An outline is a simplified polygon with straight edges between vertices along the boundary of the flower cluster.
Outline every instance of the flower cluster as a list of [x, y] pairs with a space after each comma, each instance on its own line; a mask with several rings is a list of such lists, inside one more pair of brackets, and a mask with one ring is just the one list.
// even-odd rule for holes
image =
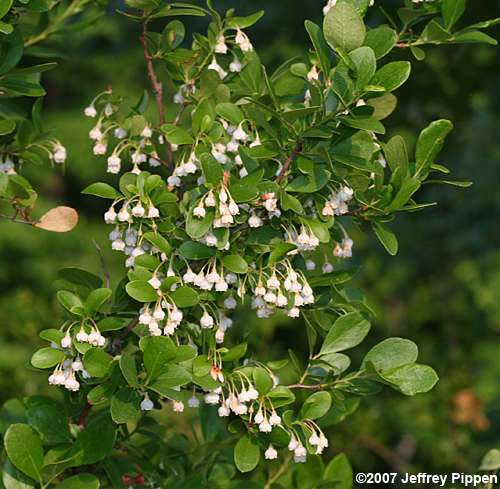
[[284, 263], [284, 268], [278, 267], [273, 268], [270, 275], [266, 277], [264, 274], [260, 276], [254, 289], [252, 301], [252, 308], [256, 309], [258, 317], [263, 318], [268, 317], [276, 312], [276, 308], [280, 308], [285, 309], [288, 316], [294, 318], [300, 316], [300, 308], [314, 303], [314, 296], [313, 291], [304, 276], [293, 269], [289, 261]]
[[[112, 174], [117, 174], [121, 171], [124, 158], [132, 164], [131, 172], [138, 175], [141, 171], [139, 165], [148, 162], [151, 167], [161, 166], [161, 162], [153, 141], [153, 131], [149, 125], [144, 125], [139, 129], [128, 131], [121, 125], [115, 116], [120, 105], [119, 100], [113, 98], [111, 90], [107, 90], [96, 96], [89, 106], [84, 110], [85, 116], [96, 119], [95, 124], [89, 132], [89, 137], [93, 142], [93, 153], [97, 156], [107, 155], [110, 144], [115, 146], [107, 159], [107, 171]], [[161, 133], [158, 138], [158, 144], [163, 142]]]
[[352, 253], [353, 241], [352, 239], [346, 236], [346, 237], [342, 239], [341, 243], [337, 243], [337, 244], [334, 249], [334, 256], [338, 257], [339, 258], [350, 258], [352, 257]]
[[[203, 399], [205, 403], [209, 405], [218, 406], [218, 415], [223, 418], [233, 415], [242, 417], [249, 423], [254, 424], [260, 433], [269, 434], [276, 428], [282, 430], [288, 434], [289, 438], [288, 449], [294, 453], [294, 462], [303, 463], [307, 458], [307, 445], [311, 446], [316, 454], [321, 454], [328, 445], [328, 440], [320, 428], [311, 420], [297, 421], [294, 428], [286, 427], [269, 397], [261, 396], [253, 384], [245, 374], [240, 371], [235, 371], [224, 387], [219, 387], [204, 394]], [[278, 457], [278, 451], [271, 443], [265, 451], [265, 458], [272, 461]], [[194, 394], [188, 401], [189, 407], [198, 407], [200, 402]], [[215, 365], [210, 374], [215, 378], [221, 378], [221, 372]], [[271, 373], [275, 387], [280, 380]]]
[[92, 376], [85, 370], [78, 348], [76, 348], [75, 341], [80, 344], [87, 344], [95, 347], [102, 348], [107, 345], [107, 340], [101, 333], [95, 323], [88, 325], [83, 322], [79, 323], [74, 323], [69, 325], [61, 339], [57, 342], [52, 342], [51, 346], [54, 350], [63, 352], [65, 357], [63, 361], [57, 364], [53, 372], [49, 377], [49, 384], [62, 386], [71, 391], [77, 391], [81, 388], [77, 373], [84, 380], [88, 379]]
[[[247, 53], [253, 51], [253, 46], [249, 38], [241, 29], [237, 29], [233, 44], [243, 53]], [[215, 47], [215, 54], [226, 55], [230, 50], [227, 44], [227, 40], [224, 34], [222, 33], [218, 35]], [[218, 62], [215, 55], [214, 55], [211, 62], [208, 66], [208, 70], [215, 70], [223, 81], [228, 75], [228, 73]], [[233, 59], [229, 65], [229, 71], [232, 73], [239, 73], [242, 69], [242, 63], [238, 57], [237, 53], [233, 52]], [[182, 95], [182, 91], [176, 95], [178, 100], [181, 100]]]
[[84, 369], [81, 360], [77, 359], [73, 361], [71, 359], [67, 359], [61, 364], [57, 365], [54, 371], [49, 377], [48, 381], [50, 385], [56, 385], [61, 386], [74, 393], [80, 389], [80, 383], [76, 377], [76, 373], [80, 372], [83, 378], [88, 378], [91, 376]]
[[322, 210], [322, 215], [326, 217], [335, 216], [339, 216], [347, 214], [349, 211], [348, 207], [348, 203], [353, 197], [354, 192], [352, 188], [344, 186], [338, 192], [334, 192], [326, 202]]
[[[139, 316], [139, 323], [147, 326], [151, 335], [154, 336], [159, 336], [163, 334], [170, 336], [174, 334], [177, 327], [181, 324], [183, 317], [182, 311], [165, 300], [159, 300], [153, 308], [149, 305], [143, 307]], [[155, 289], [159, 289], [161, 282], [155, 275], [154, 277], [148, 281], [153, 284]]]

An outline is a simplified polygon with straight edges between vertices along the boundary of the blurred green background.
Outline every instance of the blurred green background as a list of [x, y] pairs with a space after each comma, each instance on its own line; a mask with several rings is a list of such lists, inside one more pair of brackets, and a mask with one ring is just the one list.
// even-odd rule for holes
[[[421, 202], [440, 202], [438, 207], [399, 218], [394, 227], [400, 238], [400, 255], [390, 259], [369, 234], [355, 233], [355, 261], [362, 266], [354, 285], [361, 287], [377, 313], [372, 334], [357, 355], [387, 336], [406, 336], [420, 345], [420, 360], [435, 367], [442, 380], [432, 392], [410, 400], [390, 391], [363, 401], [357, 412], [331, 431], [331, 454], [344, 450], [358, 471], [410, 468], [429, 472], [474, 471], [488, 448], [500, 447], [500, 233], [497, 226], [500, 220], [500, 51], [491, 46], [468, 46], [428, 49], [425, 62], [413, 61], [414, 76], [399, 92], [399, 110], [389, 119], [389, 136], [402, 133], [413, 146], [415, 134], [435, 118], [451, 118], [457, 125], [439, 161], [453, 169], [456, 178], [475, 181], [470, 190], [428, 186], [418, 194]], [[28, 359], [38, 344], [37, 332], [48, 327], [58, 327], [61, 312], [54, 300], [54, 285], [59, 267], [80, 266], [99, 273], [99, 258], [93, 239], [102, 247], [115, 284], [122, 274], [121, 256], [110, 252], [107, 239], [108, 229], [100, 219], [106, 205], [98, 199], [79, 194], [86, 185], [97, 180], [115, 181], [105, 174], [105, 161], [92, 156], [88, 133], [91, 123], [81, 112], [95, 94], [112, 84], [115, 92], [138, 99], [147, 83], [138, 37], [138, 27], [113, 11], [121, 5], [117, 2], [110, 6], [108, 14], [83, 34], [76, 34], [53, 46], [64, 50], [67, 58], [44, 78], [48, 93], [45, 106], [47, 126], [68, 148], [69, 155], [66, 174], [45, 168], [25, 168], [44, 198], [37, 211], [56, 204], [72, 205], [80, 211], [80, 224], [68, 235], [56, 235], [15, 224], [0, 222], [0, 400], [48, 390], [45, 376], [29, 371]], [[248, 32], [266, 64], [274, 67], [289, 57], [305, 55], [309, 44], [302, 22], [308, 18], [321, 22], [323, 2], [318, 0], [215, 0], [214, 5], [221, 10], [234, 6], [242, 16], [263, 7], [268, 15]], [[266, 333], [249, 337], [256, 349], [274, 356], [283, 354], [291, 337], [303, 330], [300, 324], [273, 320], [258, 322], [250, 317], [248, 326]], [[471, 2], [465, 24], [500, 15], [498, 2]], [[186, 22], [190, 31], [205, 28], [206, 20], [195, 18]], [[382, 21], [381, 13], [374, 7], [369, 15], [374, 25]], [[401, 2], [384, 0], [383, 4], [390, 12]], [[500, 40], [499, 28], [490, 34]], [[299, 338], [298, 347], [307, 343]]]

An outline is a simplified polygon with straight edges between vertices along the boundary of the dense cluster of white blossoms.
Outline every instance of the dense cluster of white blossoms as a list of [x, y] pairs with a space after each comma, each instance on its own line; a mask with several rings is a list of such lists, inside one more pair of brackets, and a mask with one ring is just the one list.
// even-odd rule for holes
[[[328, 440], [320, 428], [311, 419], [303, 422], [297, 422], [297, 427], [301, 428], [303, 436], [294, 428], [285, 427], [280, 416], [274, 407], [271, 399], [266, 396], [261, 396], [249, 378], [240, 371], [235, 371], [225, 384], [221, 387], [206, 392], [202, 397], [203, 401], [208, 405], [218, 406], [218, 415], [222, 418], [228, 417], [232, 414], [245, 417], [248, 422], [256, 426], [260, 433], [269, 434], [275, 429], [284, 430], [288, 435], [290, 440], [287, 449], [294, 453], [294, 462], [303, 463], [307, 458], [306, 441], [315, 449], [315, 454], [321, 454], [329, 445]], [[272, 460], [278, 458], [278, 451], [270, 444], [265, 452], [265, 459]], [[140, 406], [142, 410], [147, 411], [153, 409], [153, 403], [146, 393]], [[210, 373], [213, 379], [223, 382], [225, 380], [220, 369], [214, 365]], [[194, 392], [187, 403], [190, 408], [199, 408], [200, 400]], [[183, 401], [172, 401], [172, 411], [179, 413], [183, 412], [185, 407]], [[274, 386], [278, 385], [279, 379], [269, 370], [274, 382]]]
[[66, 358], [56, 366], [53, 372], [49, 377], [49, 384], [62, 386], [71, 391], [77, 391], [81, 388], [76, 376], [78, 371], [84, 380], [92, 377], [84, 368], [77, 349], [75, 348], [74, 341], [84, 344], [102, 348], [106, 346], [107, 342], [106, 338], [100, 332], [96, 324], [87, 325], [83, 323], [73, 323], [69, 325], [59, 343], [52, 342], [52, 348], [63, 351]]
[[[223, 342], [225, 331], [233, 324], [227, 313], [237, 306], [237, 299], [244, 301], [246, 296], [251, 295], [251, 306], [260, 318], [266, 318], [281, 308], [289, 316], [295, 318], [300, 315], [300, 308], [314, 303], [314, 294], [303, 273], [293, 268], [293, 263], [288, 259], [269, 270], [264, 270], [252, 263], [243, 277], [224, 269], [222, 262], [212, 259], [201, 265], [199, 261], [192, 263], [177, 254], [167, 256], [143, 237], [145, 232], [156, 229], [163, 218], [159, 210], [149, 198], [139, 195], [116, 199], [104, 215], [104, 221], [114, 227], [109, 236], [112, 249], [126, 254], [126, 267], [133, 269], [137, 257], [148, 253], [159, 259], [160, 265], [148, 282], [158, 293], [157, 302], [145, 304], [139, 316], [140, 323], [147, 326], [151, 335], [174, 335], [185, 317], [168, 295], [181, 285], [191, 285], [203, 291], [211, 291], [221, 297], [217, 304], [202, 305], [202, 314], [197, 320], [200, 328], [214, 330], [217, 343]], [[108, 173], [121, 173], [123, 161], [130, 161], [133, 174], [141, 175], [141, 165], [147, 162], [154, 167], [162, 164], [155, 145], [165, 145], [164, 134], [147, 124], [132, 136], [117, 123], [119, 107], [113, 102], [111, 91], [107, 90], [97, 96], [85, 110], [85, 115], [97, 121], [88, 136], [94, 141], [94, 155], [104, 155], [114, 145], [108, 158]], [[231, 237], [222, 240], [216, 230], [233, 228], [238, 231], [260, 228], [281, 215], [278, 196], [271, 192], [261, 194], [257, 200], [243, 204], [235, 202], [227, 183], [231, 172], [225, 169], [224, 178], [217, 187], [208, 189], [198, 197], [190, 211], [193, 220], [201, 221], [211, 215], [211, 226], [197, 241], [225, 252], [231, 248]], [[218, 141], [210, 143], [211, 156], [220, 164], [235, 169], [240, 179], [248, 175], [240, 153], [240, 147], [253, 148], [263, 145], [257, 127], [245, 119], [235, 126], [221, 116], [217, 118], [223, 132]], [[168, 190], [183, 192], [192, 188], [204, 189], [205, 180], [197, 151], [198, 139], [191, 145], [169, 145], [176, 154], [174, 167], [167, 179]], [[214, 55], [208, 69], [215, 70], [223, 80], [228, 74], [217, 61], [217, 56], [227, 56], [231, 51], [233, 58], [228, 71], [235, 73], [241, 70], [244, 63], [235, 50], [228, 47], [228, 41], [243, 54], [253, 50], [252, 43], [244, 32], [237, 28], [234, 38], [225, 37], [222, 33], [218, 36]], [[284, 229], [284, 241], [297, 247], [289, 254], [303, 253], [307, 270], [315, 270], [316, 262], [306, 254], [316, 251], [321, 241], [307, 224], [303, 223], [297, 228], [293, 226]], [[312, 200], [306, 205], [311, 218], [336, 216], [347, 215], [354, 190], [344, 185], [332, 191], [321, 212], [316, 210]], [[198, 92], [195, 83], [183, 83], [173, 98], [173, 102], [182, 106], [195, 101], [190, 99]], [[352, 257], [352, 240], [346, 235], [342, 242], [336, 244], [333, 255], [340, 258]], [[318, 80], [320, 75], [314, 65], [307, 76], [311, 80]], [[321, 268], [324, 273], [331, 273], [333, 267], [326, 259]], [[182, 226], [186, 223], [181, 219], [176, 224]]]
[[[125, 254], [125, 266], [134, 274], [138, 257], [150, 254], [158, 265], [145, 279], [156, 294], [156, 300], [144, 303], [138, 314], [138, 322], [153, 336], [175, 336], [184, 323], [201, 331], [211, 331], [216, 344], [221, 344], [233, 322], [230, 316], [239, 303], [248, 303], [259, 318], [266, 318], [280, 310], [292, 318], [298, 318], [302, 308], [314, 304], [315, 297], [306, 272], [316, 270], [320, 239], [308, 222], [347, 214], [355, 192], [345, 183], [330, 187], [330, 194], [319, 209], [311, 198], [304, 205], [305, 217], [297, 222], [282, 224], [282, 243], [291, 246], [283, 258], [271, 265], [263, 265], [261, 261], [249, 262], [246, 273], [235, 273], [224, 265], [224, 256], [240, 246], [242, 237], [263, 226], [272, 226], [283, 214], [280, 195], [272, 191], [262, 192], [254, 199], [242, 203], [233, 197], [229, 182], [248, 176], [241, 149], [249, 150], [264, 145], [255, 122], [245, 119], [235, 125], [220, 115], [215, 121], [221, 128], [219, 139], [215, 142], [198, 138], [191, 144], [168, 144], [174, 163], [166, 180], [168, 190], [181, 201], [186, 192], [191, 192], [195, 199], [183, 208], [174, 225], [182, 229], [190, 223], [209, 223], [202, 235], [192, 239], [218, 251], [215, 256], [202, 260], [188, 260], [177, 249], [167, 254], [145, 235], [161, 235], [161, 226], [166, 218], [160, 207], [147, 192], [134, 193], [130, 185], [124, 196], [114, 200], [104, 215], [105, 222], [114, 228], [109, 235], [112, 249]], [[195, 390], [187, 402], [189, 408], [197, 408], [201, 402], [216, 406], [220, 417], [239, 416], [263, 433], [270, 434], [275, 429], [286, 430], [290, 439], [288, 446], [296, 462], [304, 462], [311, 446], [318, 455], [328, 446], [328, 441], [317, 425], [311, 420], [299, 421], [297, 430], [285, 426], [270, 397], [260, 394], [250, 379], [239, 370], [225, 374], [214, 348], [210, 377], [221, 385], [211, 390]], [[96, 121], [89, 133], [95, 156], [107, 156], [107, 172], [117, 175], [127, 170], [139, 177], [146, 167], [168, 166], [159, 155], [161, 146], [167, 145], [163, 131], [146, 122], [139, 128], [125, 124], [120, 114], [120, 103], [108, 89], [97, 96], [85, 110], [85, 115]], [[98, 348], [106, 348], [107, 342], [95, 325], [78, 327], [70, 326], [56, 348], [64, 350], [66, 359], [56, 367], [49, 379], [50, 384], [60, 385], [71, 391], [79, 390], [78, 372], [82, 380], [88, 378], [73, 342], [87, 343]], [[216, 71], [222, 81], [240, 72], [245, 66], [245, 54], [253, 50], [252, 43], [243, 31], [237, 28], [234, 36], [218, 35], [214, 54], [206, 69]], [[205, 294], [197, 306], [184, 310], [177, 305], [172, 294], [186, 285]], [[194, 82], [184, 82], [172, 98], [181, 113], [185, 106], [197, 103], [196, 96], [199, 89]], [[206, 185], [201, 161], [207, 154], [223, 168], [223, 179], [216, 185]], [[334, 245], [333, 257], [351, 258], [353, 242], [345, 232], [343, 239]], [[154, 401], [144, 391], [140, 407], [144, 411], [154, 410]], [[319, 80], [319, 69], [314, 64], [306, 77], [311, 83]], [[185, 408], [183, 400], [170, 401], [173, 412], [181, 413]], [[271, 443], [265, 452], [265, 459], [273, 460], [279, 455]], [[53, 157], [56, 162], [65, 157], [64, 147], [54, 147]], [[327, 275], [334, 270], [326, 255], [320, 270]], [[301, 254], [306, 271], [295, 265], [295, 256]], [[310, 104], [312, 94], [306, 93], [304, 105]], [[269, 371], [276, 388], [280, 381]], [[232, 55], [230, 63], [219, 57]], [[276, 177], [283, 168], [279, 162]], [[199, 151], [198, 144], [203, 144], [203, 152]], [[193, 347], [196, 341], [188, 340]]]

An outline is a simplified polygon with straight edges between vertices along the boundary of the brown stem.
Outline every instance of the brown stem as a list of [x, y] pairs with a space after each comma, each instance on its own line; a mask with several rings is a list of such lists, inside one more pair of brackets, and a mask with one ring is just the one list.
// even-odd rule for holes
[[88, 400], [87, 402], [81, 413], [78, 422], [79, 427], [84, 427], [86, 423], [86, 421], [92, 407], [92, 405]]
[[109, 352], [113, 354], [117, 353], [122, 347], [124, 342], [128, 336], [138, 324], [139, 320], [137, 316], [131, 320], [123, 332], [110, 343], [109, 348]]
[[17, 213], [16, 211], [16, 215], [10, 216], [0, 214], [0, 219], [3, 219], [8, 220], [12, 222], [24, 224], [34, 226], [36, 223], [30, 220], [18, 218], [16, 217]]
[[270, 476], [264, 487], [264, 489], [270, 489], [274, 483], [275, 482], [284, 474], [290, 462], [292, 456], [290, 453], [285, 459], [282, 465], [272, 474]]
[[377, 440], [368, 436], [364, 436], [359, 439], [359, 444], [363, 447], [373, 452], [387, 463], [389, 467], [390, 467], [397, 472], [401, 472], [404, 470], [406, 463], [399, 454], [390, 448], [385, 446]]
[[[156, 75], [153, 63], [153, 57], [150, 53], [147, 46], [147, 22], [145, 19], [141, 25], [142, 29], [141, 31], [140, 40], [143, 50], [144, 57], [146, 61], [148, 77], [149, 77], [153, 93], [154, 93], [158, 110], [160, 127], [166, 122], [165, 114], [165, 110], [163, 102], [163, 86]], [[166, 140], [167, 159], [168, 165], [171, 166], [173, 159], [172, 148], [169, 142]]]
[[101, 248], [99, 244], [93, 239], [93, 242], [96, 249], [99, 255], [101, 266], [102, 272], [105, 278], [105, 284], [108, 289], [110, 286], [110, 273]]
[[278, 184], [283, 182], [290, 167], [293, 162], [302, 150], [302, 142], [298, 141], [295, 147], [292, 152], [287, 158], [281, 170], [276, 179], [276, 181]]

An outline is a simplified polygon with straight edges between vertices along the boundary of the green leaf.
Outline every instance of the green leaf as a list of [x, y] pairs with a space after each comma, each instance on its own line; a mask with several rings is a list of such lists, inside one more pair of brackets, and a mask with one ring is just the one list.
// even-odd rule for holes
[[194, 141], [192, 136], [184, 129], [180, 127], [169, 124], [164, 124], [161, 128], [164, 133], [166, 138], [169, 143], [179, 145], [192, 144]]
[[397, 255], [398, 249], [398, 241], [396, 235], [392, 232], [388, 226], [380, 222], [373, 222], [372, 227], [377, 237], [388, 253], [393, 256]]
[[222, 259], [222, 263], [224, 267], [231, 271], [235, 273], [241, 274], [245, 274], [248, 270], [248, 265], [246, 261], [241, 257], [237, 255], [225, 255]]
[[128, 295], [139, 302], [155, 302], [158, 298], [158, 294], [156, 290], [146, 281], [139, 280], [135, 280], [128, 283], [125, 288]]
[[267, 395], [268, 398], [272, 400], [273, 406], [276, 408], [285, 406], [291, 404], [295, 402], [295, 396], [293, 392], [288, 388], [284, 386], [280, 386], [278, 385], [270, 391]]
[[356, 86], [358, 90], [361, 90], [368, 84], [375, 74], [376, 70], [376, 60], [374, 51], [369, 47], [364, 46], [354, 50], [348, 55], [356, 68]]
[[322, 417], [329, 411], [332, 404], [332, 398], [328, 392], [322, 391], [324, 392], [317, 392], [308, 397], [301, 408], [300, 415], [301, 419], [310, 419], [314, 420]]
[[266, 394], [270, 391], [273, 386], [273, 380], [268, 371], [261, 367], [256, 367], [253, 372], [253, 377], [255, 384], [257, 390], [261, 396]]
[[197, 355], [197, 350], [193, 347], [189, 345], [181, 345], [177, 347], [176, 357], [175, 357], [174, 361], [177, 363], [185, 362], [186, 361], [193, 360]]
[[179, 252], [188, 260], [201, 260], [206, 259], [212, 257], [215, 253], [215, 249], [207, 246], [201, 243], [191, 241], [185, 242], [179, 247]]
[[328, 184], [329, 176], [330, 178], [330, 172], [319, 166], [315, 166], [312, 171], [306, 175], [301, 175], [292, 180], [285, 189], [290, 192], [305, 193], [313, 193], [318, 191]]
[[228, 362], [238, 360], [242, 358], [245, 354], [247, 350], [247, 344], [246, 342], [235, 346], [235, 347], [230, 348], [227, 352], [222, 353], [222, 359], [224, 362]]
[[462, 181], [442, 180], [426, 180], [425, 184], [440, 184], [452, 186], [462, 188], [470, 188], [473, 184], [473, 182], [469, 181]]
[[397, 97], [390, 93], [383, 94], [383, 96], [371, 99], [367, 101], [368, 105], [374, 108], [373, 118], [374, 117], [379, 120], [383, 120], [390, 116], [394, 111], [397, 105]]
[[119, 361], [119, 365], [121, 372], [128, 384], [132, 387], [138, 387], [139, 385], [137, 380], [138, 372], [135, 357], [133, 354], [122, 354]]
[[343, 351], [354, 347], [361, 343], [368, 333], [370, 329], [370, 322], [365, 319], [359, 312], [351, 312], [340, 317], [336, 320], [326, 337], [320, 352], [321, 355]]
[[219, 116], [235, 125], [239, 125], [243, 120], [245, 116], [240, 108], [234, 104], [230, 103], [219, 103], [216, 107], [216, 111]]
[[168, 364], [161, 369], [161, 372], [155, 380], [149, 386], [149, 388], [166, 397], [170, 397], [171, 395], [170, 389], [185, 385], [193, 380], [188, 370], [180, 365]]
[[341, 353], [330, 353], [332, 354], [322, 355], [320, 358], [321, 362], [325, 362], [333, 371], [335, 375], [339, 375], [345, 371], [350, 366], [351, 362], [350, 358], [346, 355]]
[[52, 328], [50, 329], [42, 330], [39, 334], [40, 338], [57, 344], [61, 344], [60, 343], [64, 336], [64, 334], [62, 331]]
[[333, 6], [325, 17], [323, 28], [325, 38], [327, 42], [333, 49], [340, 50], [347, 53], [363, 45], [366, 33], [365, 25], [361, 17], [353, 6], [344, 2], [340, 2]]
[[35, 488], [35, 481], [28, 477], [22, 472], [12, 465], [8, 457], [5, 457], [2, 473], [2, 482], [6, 489], [31, 489]]
[[386, 64], [378, 70], [371, 82], [372, 85], [380, 86], [384, 87], [387, 92], [391, 92], [397, 89], [407, 81], [411, 72], [411, 64], [407, 61], [397, 61]]
[[389, 210], [393, 211], [401, 209], [409, 200], [416, 191], [420, 188], [421, 184], [420, 180], [414, 178], [406, 178], [402, 183], [401, 187], [392, 201], [389, 206]]
[[157, 248], [162, 252], [168, 255], [171, 251], [171, 247], [168, 241], [161, 235], [151, 231], [150, 231], [143, 234], [143, 237]]
[[426, 43], [443, 43], [451, 38], [451, 34], [445, 29], [442, 26], [436, 19], [432, 19], [425, 27], [420, 36], [419, 41]]
[[162, 368], [169, 361], [174, 359], [176, 355], [176, 348], [172, 340], [167, 337], [145, 337], [141, 340], [140, 345], [141, 349], [144, 353], [143, 358], [144, 365], [148, 374], [148, 379], [153, 380], [158, 376]]
[[10, 426], [5, 434], [4, 443], [5, 449], [12, 464], [18, 469], [28, 476], [36, 480], [41, 481], [41, 477], [40, 473], [43, 466], [44, 459], [44, 455], [41, 438], [35, 430], [27, 424], [17, 423]]
[[31, 359], [31, 364], [36, 368], [44, 369], [46, 368], [50, 368], [62, 362], [65, 358], [65, 354], [62, 350], [58, 350], [50, 347], [46, 347], [39, 350], [34, 353]]
[[170, 296], [178, 308], [186, 308], [196, 306], [199, 302], [199, 296], [197, 292], [192, 288], [187, 286], [183, 286], [178, 288], [170, 294]]
[[2, 41], [0, 44], [0, 75], [8, 72], [16, 66], [22, 58], [24, 46], [23, 38], [19, 29], [15, 28], [10, 34], [2, 37]]
[[57, 486], [58, 489], [99, 489], [100, 483], [96, 476], [92, 474], [86, 473], [82, 473], [70, 477], [65, 479], [60, 483]]
[[110, 410], [113, 421], [118, 424], [138, 421], [141, 416], [141, 410], [140, 406], [142, 399], [137, 391], [128, 387], [119, 389], [112, 397], [111, 400]]
[[120, 198], [121, 194], [114, 188], [110, 185], [102, 182], [97, 182], [86, 187], [82, 192], [82, 194], [98, 196], [106, 199], [110, 199], [114, 200]]
[[466, 6], [466, 0], [443, 0], [442, 5], [442, 11], [445, 27], [449, 31], [461, 17], [464, 14]]
[[325, 469], [323, 476], [324, 480], [332, 482], [335, 484], [335, 489], [352, 489], [353, 485], [353, 471], [350, 463], [347, 457], [343, 452], [334, 457]]
[[206, 215], [202, 218], [197, 217], [193, 215], [194, 208], [192, 208], [189, 213], [186, 220], [186, 231], [189, 236], [193, 239], [199, 239], [206, 235], [210, 230], [212, 226], [215, 214], [213, 209], [206, 209]]
[[451, 39], [452, 42], [459, 43], [470, 43], [474, 44], [476, 43], [483, 44], [487, 44], [495, 46], [498, 44], [498, 41], [494, 38], [478, 30], [473, 30], [467, 29], [455, 34]]
[[446, 136], [450, 133], [453, 128], [453, 124], [448, 120], [443, 119], [432, 122], [429, 126], [422, 131], [418, 139], [416, 149], [416, 175], [425, 174], [433, 163], [443, 147]]
[[303, 207], [299, 200], [295, 197], [285, 192], [283, 192], [281, 196], [281, 205], [284, 210], [291, 210], [299, 215], [303, 215], [304, 211]]
[[115, 445], [116, 437], [116, 426], [108, 413], [100, 413], [97, 417], [91, 420], [87, 425], [84, 430], [80, 432], [67, 457], [70, 461], [70, 467], [93, 464], [107, 457]]
[[71, 292], [62, 290], [57, 292], [57, 298], [60, 304], [66, 309], [70, 312], [80, 315], [83, 310], [83, 304], [80, 298], [75, 294]]
[[203, 174], [207, 183], [213, 186], [216, 186], [222, 181], [224, 173], [223, 168], [221, 164], [215, 160], [211, 154], [203, 153], [200, 158]]
[[88, 316], [92, 316], [100, 310], [101, 306], [111, 298], [112, 294], [112, 290], [108, 288], [101, 288], [92, 291], [88, 296], [85, 302], [85, 311]]
[[326, 42], [322, 31], [320, 27], [316, 24], [309, 20], [305, 20], [305, 27], [311, 39], [312, 43], [320, 61], [320, 65], [323, 73], [329, 73], [330, 69], [330, 53], [329, 48]]
[[108, 372], [110, 365], [112, 361], [112, 357], [103, 350], [99, 348], [94, 347], [87, 350], [84, 355], [83, 359], [83, 363], [88, 373], [93, 377], [104, 377]]
[[10, 9], [12, 7], [13, 1], [14, 0], [2, 0], [2, 2], [0, 4], [0, 19], [3, 18]]
[[377, 59], [381, 59], [393, 49], [397, 41], [397, 34], [395, 30], [387, 26], [381, 26], [374, 29], [370, 29], [367, 33], [364, 45], [372, 48]]
[[229, 191], [235, 202], [239, 203], [251, 201], [258, 197], [259, 191], [257, 186], [261, 181], [264, 173], [263, 169], [260, 169], [251, 173], [247, 176], [241, 179], [231, 178], [229, 184]]
[[102, 280], [97, 276], [85, 270], [73, 267], [70, 267], [59, 270], [58, 275], [63, 279], [73, 284], [83, 286], [93, 290], [99, 288], [102, 284]]
[[244, 29], [249, 27], [257, 23], [264, 14], [263, 9], [251, 15], [244, 17], [232, 17], [227, 20], [227, 26], [236, 29]]
[[339, 120], [344, 124], [350, 127], [361, 130], [374, 132], [378, 134], [385, 134], [386, 130], [382, 123], [374, 117], [363, 115], [356, 115], [352, 115], [339, 117]]
[[26, 411], [29, 424], [38, 430], [41, 435], [44, 442], [48, 444], [64, 443], [72, 441], [68, 425], [68, 421], [63, 408], [60, 404], [53, 400], [42, 396], [30, 396], [25, 401]]
[[11, 133], [15, 130], [16, 126], [16, 125], [15, 121], [11, 120], [0, 120], [0, 136], [6, 135]]
[[399, 136], [395, 136], [389, 140], [387, 144], [383, 145], [384, 154], [389, 167], [393, 173], [398, 169], [398, 174], [404, 179], [407, 177], [409, 169], [409, 159], [405, 141], [403, 137]]
[[239, 471], [243, 473], [250, 472], [255, 469], [259, 462], [260, 458], [260, 450], [258, 445], [254, 439], [247, 434], [240, 438], [237, 443], [234, 450], [234, 458], [235, 464]]
[[405, 395], [409, 396], [413, 396], [420, 393], [425, 393], [429, 391], [434, 387], [438, 380], [438, 377], [436, 373], [430, 366], [417, 364], [413, 364], [409, 365], [406, 365], [379, 375], [392, 386]]
[[177, 20], [173, 20], [167, 24], [165, 28], [162, 33], [162, 37], [170, 49], [175, 49], [180, 46], [185, 37], [185, 26], [181, 21]]
[[276, 245], [270, 254], [268, 263], [270, 266], [284, 259], [289, 252], [294, 250], [298, 247], [291, 243], [281, 243]]
[[206, 99], [199, 103], [193, 113], [192, 118], [192, 123], [193, 133], [197, 135], [201, 133], [209, 132], [213, 125], [216, 116], [213, 103], [210, 99]]
[[126, 322], [124, 319], [115, 317], [106, 317], [97, 322], [98, 327], [101, 332], [108, 331], [114, 331], [122, 329], [126, 326]]
[[0, 33], [3, 34], [10, 35], [14, 30], [14, 28], [12, 24], [9, 24], [4, 22], [0, 20]]
[[376, 370], [381, 372], [397, 368], [408, 364], [412, 364], [418, 359], [418, 349], [416, 344], [409, 340], [400, 338], [389, 338], [374, 346], [366, 355], [363, 360], [361, 368], [365, 368], [369, 361], [374, 366]]

